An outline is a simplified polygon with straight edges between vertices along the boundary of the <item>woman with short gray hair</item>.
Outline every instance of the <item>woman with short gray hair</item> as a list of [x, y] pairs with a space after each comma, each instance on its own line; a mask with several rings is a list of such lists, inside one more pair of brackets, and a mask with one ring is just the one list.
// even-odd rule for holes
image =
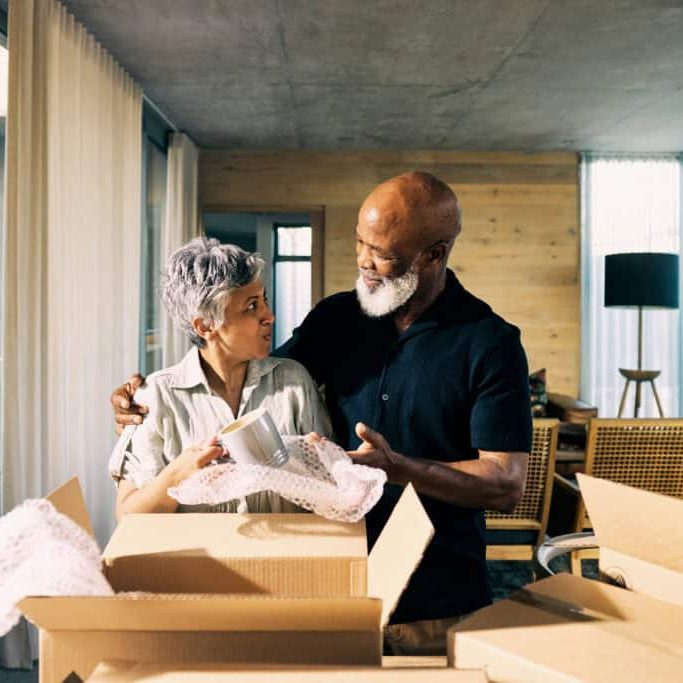
[[[304, 434], [312, 432], [331, 437], [330, 421], [315, 384], [303, 366], [292, 360], [269, 357], [274, 320], [260, 276], [265, 262], [257, 255], [249, 253], [234, 245], [224, 245], [213, 239], [197, 238], [178, 249], [168, 259], [162, 276], [161, 297], [168, 314], [192, 342], [193, 347], [179, 364], [153, 373], [135, 395], [135, 401], [148, 406], [149, 414], [133, 435], [130, 449], [110, 460], [110, 473], [118, 483], [116, 507], [118, 518], [129, 512], [149, 512], [198, 511], [198, 507], [179, 506], [166, 492], [198, 470], [224, 454], [216, 436], [222, 428], [247, 412], [261, 407], [268, 410], [282, 434]], [[247, 497], [248, 511], [290, 511], [297, 508], [269, 491]], [[235, 511], [238, 502], [232, 502], [200, 510]]]

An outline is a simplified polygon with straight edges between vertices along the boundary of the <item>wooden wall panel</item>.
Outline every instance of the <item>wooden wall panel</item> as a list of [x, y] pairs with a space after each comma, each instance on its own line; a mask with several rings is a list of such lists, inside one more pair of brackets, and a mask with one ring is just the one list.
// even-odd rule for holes
[[451, 185], [459, 197], [463, 210], [463, 230], [449, 260], [466, 287], [489, 302], [498, 313], [521, 328], [531, 370], [547, 367], [550, 390], [577, 395], [579, 379], [579, 249], [577, 156], [569, 153], [381, 152], [354, 153], [209, 151], [202, 152], [200, 164], [200, 202], [203, 209], [304, 210], [325, 207], [325, 265], [324, 292], [328, 294], [352, 287], [356, 277], [354, 238], [357, 209], [374, 185], [392, 176], [412, 169], [430, 171]]

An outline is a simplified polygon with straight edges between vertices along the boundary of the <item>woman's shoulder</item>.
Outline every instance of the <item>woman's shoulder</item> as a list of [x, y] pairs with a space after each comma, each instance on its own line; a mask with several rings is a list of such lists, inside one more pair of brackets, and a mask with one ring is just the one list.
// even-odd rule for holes
[[282, 358], [270, 356], [260, 362], [265, 366], [274, 374], [287, 378], [302, 379], [310, 380], [310, 375], [304, 366], [297, 361], [289, 358]]
[[184, 386], [189, 384], [188, 373], [192, 374], [190, 364], [192, 359], [188, 358], [189, 354], [177, 364], [163, 368], [153, 372], [146, 376], [144, 384], [140, 387], [136, 393], [136, 401], [138, 401], [138, 397], [147, 399], [158, 398], [167, 393], [169, 389], [179, 386]]

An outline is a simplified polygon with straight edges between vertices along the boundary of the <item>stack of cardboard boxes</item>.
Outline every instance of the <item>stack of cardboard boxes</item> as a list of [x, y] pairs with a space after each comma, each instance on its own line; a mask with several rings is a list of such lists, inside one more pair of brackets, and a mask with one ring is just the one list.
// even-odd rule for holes
[[[62, 681], [71, 675], [95, 681], [259, 681], [448, 680], [464, 683], [530, 681], [683, 680], [683, 502], [581, 475], [580, 485], [600, 544], [600, 571], [631, 590], [564, 574], [542, 580], [464, 620], [449, 632], [449, 663], [453, 668], [382, 669], [382, 630], [434, 531], [412, 487], [408, 487], [368, 557], [364, 524], [335, 523], [310, 515], [249, 514], [245, 515], [129, 515], [116, 529], [103, 554], [103, 571], [118, 594], [114, 597], [30, 597], [19, 604], [25, 615], [40, 627], [40, 677], [43, 682]], [[91, 532], [80, 489], [75, 479], [50, 496], [56, 507]]]
[[[305, 514], [151, 514], [126, 516], [118, 526], [103, 553], [103, 572], [118, 594], [114, 597], [29, 597], [20, 602], [21, 611], [40, 628], [40, 679], [44, 682], [62, 681], [72, 674], [84, 681], [102, 660], [120, 660], [158, 667], [197, 664], [368, 666], [377, 667], [382, 664], [382, 630], [432, 536], [434, 530], [413, 488], [408, 486], [369, 556], [364, 523], [344, 524]], [[92, 533], [78, 482], [73, 480], [49, 496], [55, 507]]]
[[456, 667], [485, 669], [490, 681], [503, 683], [523, 681], [683, 681], [683, 501], [578, 474], [580, 486], [600, 547], [599, 569], [606, 578], [628, 589], [565, 574], [556, 576], [528, 585], [521, 592], [478, 612], [449, 631], [449, 662]]

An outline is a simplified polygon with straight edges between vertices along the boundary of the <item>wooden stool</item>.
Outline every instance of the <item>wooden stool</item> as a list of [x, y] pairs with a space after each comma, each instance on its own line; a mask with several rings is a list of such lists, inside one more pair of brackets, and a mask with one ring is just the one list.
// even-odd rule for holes
[[620, 367], [619, 372], [626, 380], [619, 407], [618, 418], [622, 417], [626, 399], [628, 388], [631, 382], [635, 382], [634, 418], [638, 418], [638, 413], [641, 403], [641, 384], [647, 382], [651, 386], [659, 413], [660, 418], [664, 417], [659, 397], [657, 393], [654, 380], [659, 376], [661, 371], [635, 370], [621, 369]]

